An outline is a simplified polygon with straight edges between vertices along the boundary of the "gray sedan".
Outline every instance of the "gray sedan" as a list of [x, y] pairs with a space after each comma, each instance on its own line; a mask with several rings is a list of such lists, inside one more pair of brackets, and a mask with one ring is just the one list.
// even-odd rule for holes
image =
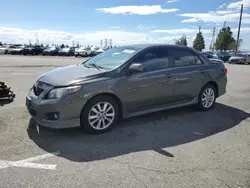
[[217, 98], [226, 93], [227, 77], [227, 70], [222, 63], [217, 63], [210, 60], [198, 52], [188, 47], [171, 45], [134, 45], [114, 48], [106, 51], [84, 62], [78, 64], [60, 68], [47, 72], [40, 76], [29, 92], [26, 99], [26, 105], [31, 115], [36, 121], [40, 125], [52, 128], [58, 128], [81, 127], [85, 132], [98, 134], [103, 133], [111, 129], [119, 119], [125, 118], [188, 105], [195, 105], [200, 109], [205, 111], [213, 108]]
[[232, 64], [250, 64], [250, 55], [241, 53], [236, 53], [232, 55], [229, 59], [229, 63]]

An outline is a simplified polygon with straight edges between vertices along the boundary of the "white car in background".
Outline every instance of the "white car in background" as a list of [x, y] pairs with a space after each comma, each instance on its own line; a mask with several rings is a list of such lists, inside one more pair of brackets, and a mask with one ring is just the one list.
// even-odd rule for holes
[[0, 46], [0, 54], [9, 54], [11, 49], [16, 47], [8, 45], [3, 45], [5, 46]]
[[76, 48], [75, 51], [75, 57], [81, 56], [82, 57], [86, 57], [87, 55], [87, 51], [85, 47], [79, 47], [81, 48]]
[[104, 52], [104, 51], [106, 51], [101, 48], [99, 48], [99, 49], [95, 51], [95, 55], [97, 55]]

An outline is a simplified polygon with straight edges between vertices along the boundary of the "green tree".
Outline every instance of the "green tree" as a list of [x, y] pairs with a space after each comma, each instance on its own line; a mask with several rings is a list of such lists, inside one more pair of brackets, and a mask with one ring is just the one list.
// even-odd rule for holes
[[182, 36], [182, 37], [175, 41], [175, 44], [178, 45], [182, 45], [187, 46], [187, 40], [185, 35]]
[[193, 46], [196, 50], [201, 51], [204, 49], [205, 49], [205, 43], [204, 38], [202, 34], [202, 32], [199, 32], [196, 37], [194, 41], [193, 42]]
[[2, 42], [0, 42], [0, 46], [2, 46]]
[[236, 42], [236, 41], [233, 36], [233, 34], [230, 27], [223, 27], [220, 31], [216, 39], [215, 45], [215, 49], [218, 50], [232, 50], [233, 47], [235, 49], [232, 44]]
[[60, 48], [64, 48], [65, 46], [66, 45], [62, 44], [61, 43]]
[[66, 45], [67, 48], [70, 46]]

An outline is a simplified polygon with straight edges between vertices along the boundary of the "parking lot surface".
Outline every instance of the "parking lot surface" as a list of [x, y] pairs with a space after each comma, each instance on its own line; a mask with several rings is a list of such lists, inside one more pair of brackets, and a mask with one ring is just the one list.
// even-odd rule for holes
[[30, 87], [35, 83], [38, 76], [46, 71], [63, 66], [82, 62], [85, 58], [63, 57], [21, 56], [0, 55], [0, 80], [5, 81], [11, 86], [17, 96], [14, 102], [9, 104], [5, 101], [0, 101], [0, 187], [89, 187], [93, 188], [130, 187], [169, 187], [173, 188], [190, 187], [198, 187], [207, 188], [218, 187], [222, 188], [235, 187], [250, 188], [250, 65], [226, 65], [228, 69], [228, 80], [227, 93], [217, 100], [217, 104], [213, 110], [206, 112], [200, 112], [190, 107], [170, 110], [130, 119], [121, 122], [110, 132], [100, 135], [92, 135], [84, 134], [80, 129], [52, 130], [41, 128], [38, 134], [35, 124], [31, 119], [25, 107], [25, 97]]

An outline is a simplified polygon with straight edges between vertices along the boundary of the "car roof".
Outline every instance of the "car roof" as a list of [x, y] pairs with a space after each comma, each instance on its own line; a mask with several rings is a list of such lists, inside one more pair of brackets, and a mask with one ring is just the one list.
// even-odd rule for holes
[[145, 49], [151, 47], [171, 47], [183, 49], [193, 49], [191, 48], [186, 46], [180, 45], [163, 44], [133, 44], [135, 45], [130, 45], [122, 46], [120, 47], [134, 48], [141, 49]]

